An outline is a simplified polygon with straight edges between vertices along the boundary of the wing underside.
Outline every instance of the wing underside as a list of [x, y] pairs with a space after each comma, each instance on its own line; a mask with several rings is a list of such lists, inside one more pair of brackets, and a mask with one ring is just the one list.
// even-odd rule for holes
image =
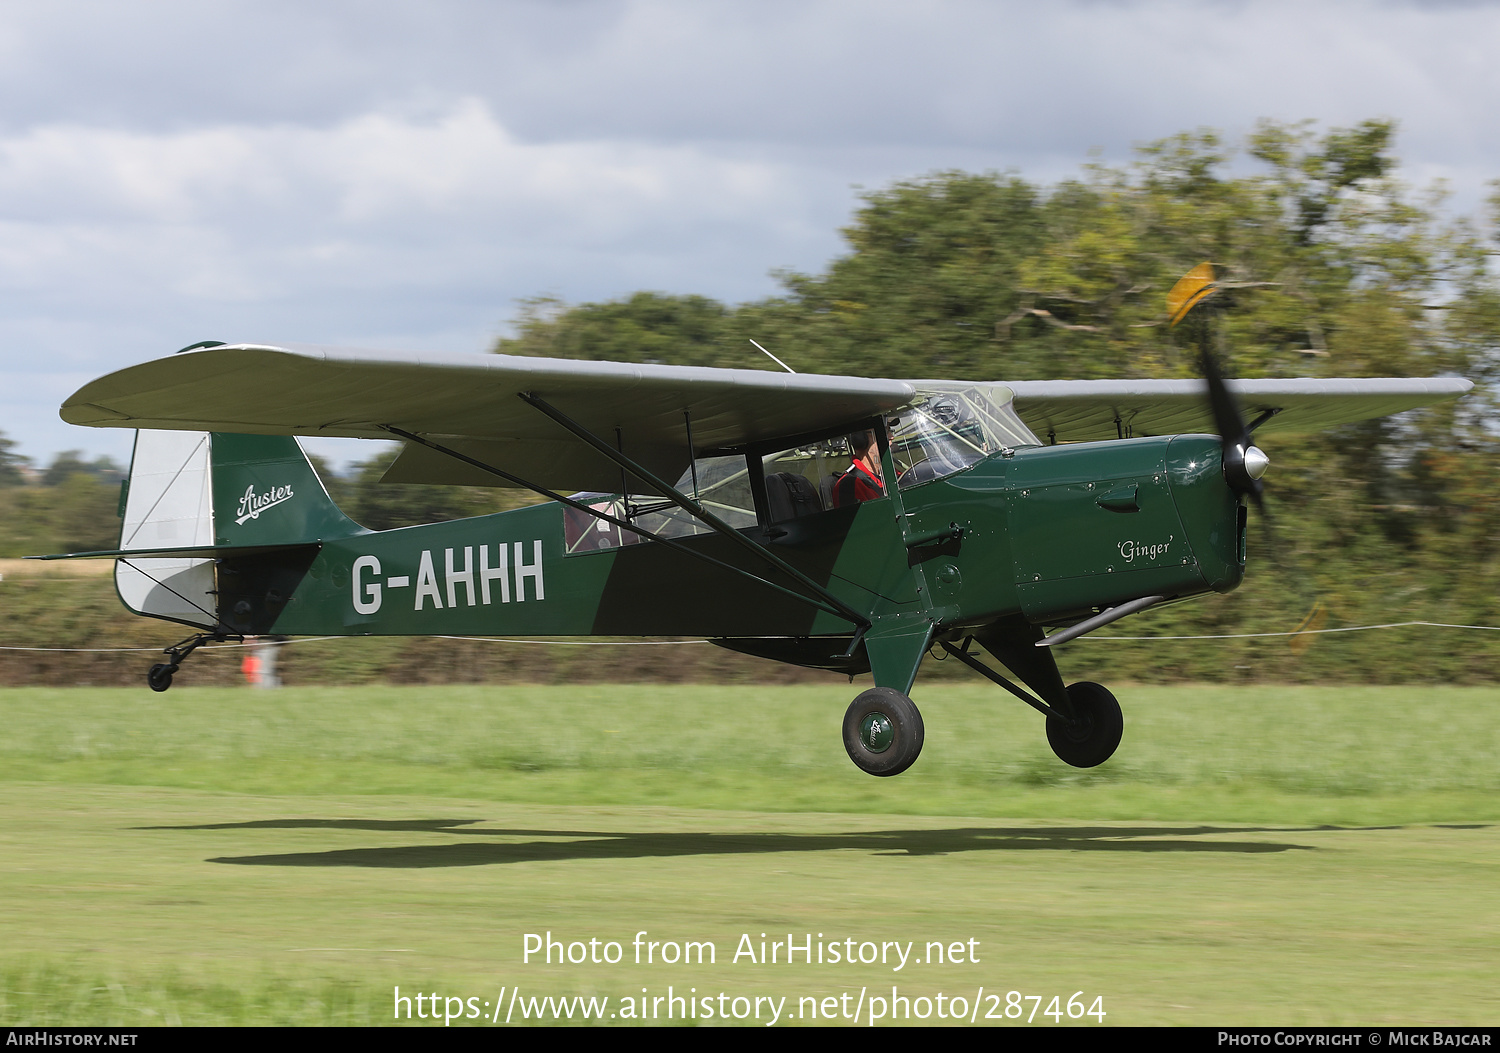
[[[549, 487], [611, 491], [619, 487], [620, 468], [519, 397], [532, 394], [663, 477], [675, 479], [688, 463], [688, 432], [698, 454], [839, 427], [879, 415], [910, 402], [915, 391], [910, 382], [745, 370], [622, 364], [491, 355], [356, 351], [306, 346], [227, 345], [179, 354], [109, 374], [83, 387], [62, 406], [62, 417], [71, 423], [94, 426], [391, 439], [396, 427]], [[498, 484], [495, 478], [438, 452], [410, 444], [392, 471], [391, 481]]]
[[[391, 439], [403, 431], [538, 484], [562, 490], [615, 492], [620, 488], [620, 467], [522, 396], [542, 402], [663, 478], [676, 479], [693, 455], [749, 448], [854, 425], [911, 403], [919, 388], [953, 386], [953, 382], [896, 380], [745, 370], [542, 359], [494, 355], [345, 350], [306, 345], [236, 344], [194, 350], [120, 370], [85, 385], [62, 406], [62, 419], [79, 425], [177, 431], [207, 431]], [[1069, 442], [1214, 430], [1201, 381], [1188, 380], [1018, 381], [991, 389], [1014, 397], [1014, 409], [1042, 441]], [[1255, 380], [1231, 382], [1249, 421], [1260, 420], [1260, 433], [1308, 431], [1411, 409], [1459, 396], [1473, 386], [1457, 378]], [[506, 485], [492, 475], [437, 450], [409, 442], [386, 478], [390, 481]]]

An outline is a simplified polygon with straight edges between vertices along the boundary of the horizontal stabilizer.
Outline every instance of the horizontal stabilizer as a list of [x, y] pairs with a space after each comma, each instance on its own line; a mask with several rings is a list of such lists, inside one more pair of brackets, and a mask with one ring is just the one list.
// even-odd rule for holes
[[303, 542], [283, 545], [213, 546], [152, 549], [115, 549], [29, 556], [23, 559], [50, 561], [59, 560], [108, 558], [123, 559], [173, 558], [180, 559], [218, 559], [251, 556], [307, 547]]

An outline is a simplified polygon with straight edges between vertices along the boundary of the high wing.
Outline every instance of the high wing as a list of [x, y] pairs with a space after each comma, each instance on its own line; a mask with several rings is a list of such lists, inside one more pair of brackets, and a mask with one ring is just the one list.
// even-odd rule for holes
[[[670, 482], [688, 466], [688, 427], [697, 454], [851, 425], [908, 404], [916, 392], [911, 382], [751, 370], [628, 364], [490, 355], [349, 350], [306, 345], [235, 344], [189, 351], [117, 371], [87, 384], [65, 402], [60, 413], [68, 423], [108, 427], [393, 439], [392, 427], [409, 432], [542, 485], [565, 490], [619, 490], [620, 468], [519, 397], [533, 394]], [[411, 442], [386, 477], [390, 481], [498, 485], [494, 476]]]
[[[1006, 382], [1014, 394], [1014, 408], [1029, 427], [1046, 441], [1072, 442], [1191, 432], [1214, 432], [1214, 423], [1201, 380], [1085, 380]], [[1239, 398], [1245, 419], [1251, 423], [1263, 418], [1256, 435], [1312, 432], [1347, 423], [1394, 414], [1460, 396], [1474, 387], [1467, 379], [1437, 377], [1397, 379], [1276, 379], [1228, 381], [1228, 386]]]
[[[733, 369], [628, 364], [491, 355], [355, 350], [299, 345], [236, 344], [197, 349], [123, 369], [88, 383], [65, 402], [60, 415], [70, 423], [91, 426], [389, 439], [406, 432], [544, 486], [565, 490], [616, 491], [620, 467], [521, 397], [534, 396], [669, 482], [687, 468], [689, 427], [695, 455], [833, 431], [897, 409], [911, 401], [919, 388], [956, 386], [953, 381], [909, 381]], [[1190, 380], [1013, 381], [991, 390], [1014, 392], [1014, 410], [1044, 442], [1070, 442], [1214, 430], [1201, 381]], [[1456, 397], [1471, 389], [1471, 382], [1454, 378], [1314, 379], [1231, 381], [1249, 421], [1261, 420], [1260, 433], [1309, 431], [1406, 410]], [[412, 441], [386, 475], [387, 481], [500, 485], [494, 475]]]

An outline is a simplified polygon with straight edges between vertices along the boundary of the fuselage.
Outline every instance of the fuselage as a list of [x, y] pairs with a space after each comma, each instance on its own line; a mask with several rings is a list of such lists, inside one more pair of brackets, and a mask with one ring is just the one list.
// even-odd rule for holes
[[[1181, 436], [1002, 450], [959, 472], [860, 505], [814, 512], [741, 530], [872, 620], [898, 614], [922, 615], [941, 628], [975, 626], [1018, 615], [1035, 624], [1060, 624], [1139, 596], [1181, 597], [1236, 588], [1244, 574], [1244, 509], [1223, 478], [1219, 439], [1210, 435]], [[484, 517], [331, 539], [290, 553], [229, 556], [218, 564], [219, 617], [232, 632], [298, 635], [682, 635], [728, 637], [800, 637], [851, 633], [849, 620], [742, 575], [734, 567], [796, 591], [792, 578], [716, 533], [698, 533], [675, 540], [728, 566], [714, 566], [657, 542], [618, 543], [592, 548], [578, 544], [577, 512], [553, 502]]]

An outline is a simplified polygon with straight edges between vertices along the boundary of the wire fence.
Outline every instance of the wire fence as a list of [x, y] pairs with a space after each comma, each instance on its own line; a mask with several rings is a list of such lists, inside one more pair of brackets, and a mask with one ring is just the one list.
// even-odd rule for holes
[[[1500, 631], [1500, 626], [1414, 620], [1410, 621], [1353, 626], [1287, 631], [1225, 634], [1127, 636], [1089, 634], [1073, 642], [1140, 641], [1178, 641], [1294, 637], [1418, 627], [1465, 630]], [[683, 646], [710, 643], [707, 639], [610, 641], [542, 638], [513, 638], [430, 634], [419, 638], [502, 644], [573, 647]], [[73, 648], [67, 647], [0, 646], [0, 651], [93, 653], [147, 652], [161, 653], [164, 649], [156, 647]], [[265, 646], [265, 640], [251, 640], [243, 642], [225, 642], [204, 646], [199, 653]], [[300, 644], [335, 640], [368, 638], [332, 635], [290, 638], [279, 642], [283, 645]]]

